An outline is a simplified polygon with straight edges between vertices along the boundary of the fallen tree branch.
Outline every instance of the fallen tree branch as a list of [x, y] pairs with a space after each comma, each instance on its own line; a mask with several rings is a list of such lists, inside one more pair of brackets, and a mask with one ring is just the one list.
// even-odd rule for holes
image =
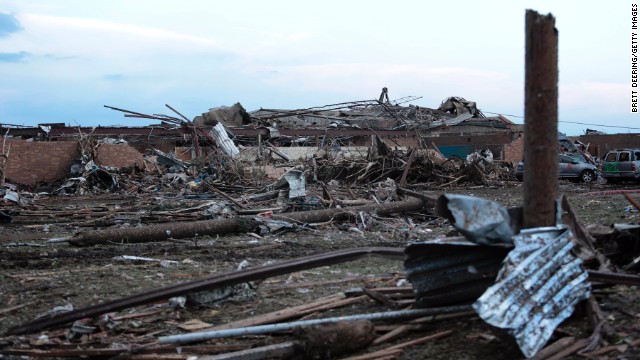
[[[254, 232], [260, 223], [256, 218], [247, 216], [239, 216], [235, 218], [206, 220], [181, 223], [166, 223], [141, 227], [102, 230], [78, 233], [68, 240], [70, 244], [78, 246], [86, 246], [113, 243], [135, 243], [161, 241], [172, 238], [176, 239], [207, 235]], [[407, 200], [381, 204], [368, 205], [344, 209], [330, 209], [282, 214], [272, 216], [273, 220], [291, 221], [304, 224], [323, 222], [330, 220], [344, 220], [349, 218], [352, 212], [374, 212], [383, 216], [395, 213], [417, 211], [423, 208], [433, 207], [435, 200], [427, 201], [422, 198], [412, 198]]]

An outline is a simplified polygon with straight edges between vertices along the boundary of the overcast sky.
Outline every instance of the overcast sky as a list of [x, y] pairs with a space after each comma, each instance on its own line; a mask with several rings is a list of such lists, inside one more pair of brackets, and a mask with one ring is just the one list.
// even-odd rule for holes
[[[524, 45], [526, 8], [555, 15], [559, 38], [559, 129], [571, 135], [582, 134], [587, 127], [610, 133], [640, 132], [640, 115], [631, 113], [631, 1], [610, 1], [605, 6], [585, 1], [352, 1], [272, 1], [58, 0], [0, 1], [0, 123], [27, 125], [58, 121], [73, 125], [148, 125], [148, 121], [127, 118], [102, 106], [109, 105], [145, 113], [171, 113], [163, 104], [169, 104], [191, 118], [213, 107], [239, 102], [248, 110], [263, 108], [302, 108], [378, 97], [382, 87], [388, 87], [391, 100], [407, 96], [423, 96], [412, 104], [434, 108], [451, 95], [475, 101], [483, 112], [504, 114], [515, 122], [523, 123], [524, 103]], [[573, 124], [569, 122], [622, 126], [636, 129]]]

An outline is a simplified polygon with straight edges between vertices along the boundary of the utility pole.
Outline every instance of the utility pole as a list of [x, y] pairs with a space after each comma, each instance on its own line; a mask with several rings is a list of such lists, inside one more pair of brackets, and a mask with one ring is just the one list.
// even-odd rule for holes
[[525, 110], [524, 155], [524, 228], [554, 226], [556, 222], [555, 209], [555, 201], [557, 197], [558, 169], [558, 132], [557, 128], [558, 116], [558, 33], [555, 27], [555, 19], [551, 14], [543, 16], [532, 10], [526, 10], [525, 59]]

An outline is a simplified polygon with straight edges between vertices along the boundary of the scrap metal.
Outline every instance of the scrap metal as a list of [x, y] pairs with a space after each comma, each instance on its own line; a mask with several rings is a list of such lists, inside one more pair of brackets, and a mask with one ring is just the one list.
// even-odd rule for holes
[[457, 237], [410, 244], [405, 250], [406, 255], [405, 264], [406, 278], [413, 286], [417, 306], [421, 307], [440, 306], [453, 303], [470, 303], [477, 299], [488, 287], [492, 285], [501, 267], [502, 261], [513, 246], [502, 244], [489, 246], [479, 245], [463, 238]]
[[473, 305], [479, 316], [488, 323], [497, 327], [507, 329], [514, 337], [525, 357], [531, 357], [543, 348], [557, 326], [564, 320], [571, 315], [577, 302], [590, 298], [591, 290], [587, 272], [581, 266], [583, 261], [570, 253], [575, 244], [572, 242], [573, 232], [564, 225], [555, 227], [527, 229], [514, 237], [515, 247], [509, 254], [495, 284], [488, 289]]
[[[497, 242], [516, 245], [513, 251], [509, 248], [502, 252], [502, 256], [508, 252], [495, 282], [474, 303], [474, 309], [487, 323], [510, 331], [526, 357], [533, 356], [544, 346], [558, 324], [571, 315], [577, 302], [590, 298], [589, 274], [581, 266], [583, 261], [571, 252], [577, 240], [567, 225], [543, 228], [526, 229], [514, 236], [508, 211], [495, 202], [468, 196], [447, 194], [439, 197], [436, 203], [436, 214], [447, 217], [454, 226], [472, 242], [487, 245]], [[479, 273], [486, 275], [478, 278], [485, 279], [500, 267], [500, 254], [495, 247], [477, 247], [465, 252], [455, 247], [448, 249], [442, 244], [431, 242], [421, 246], [431, 246], [428, 250], [422, 249], [417, 257], [408, 247], [411, 261], [406, 260], [407, 276], [414, 285], [419, 304], [432, 302], [435, 294], [442, 299], [463, 294], [467, 300], [475, 294], [473, 290], [460, 286]], [[554, 214], [559, 223], [561, 206], [560, 201]], [[477, 286], [486, 285], [486, 281], [473, 283]], [[449, 256], [441, 256], [440, 252], [448, 252]], [[565, 207], [570, 210], [564, 198]]]
[[275, 184], [273, 189], [282, 189], [288, 186], [289, 190], [288, 196], [290, 199], [300, 197], [307, 195], [305, 175], [303, 169], [296, 168], [292, 168], [287, 171]]
[[229, 137], [225, 128], [222, 123], [218, 123], [211, 129], [210, 134], [212, 138], [214, 138], [219, 147], [228, 155], [234, 158], [240, 153], [238, 148]]
[[414, 309], [372, 313], [351, 315], [328, 318], [305, 320], [283, 323], [253, 326], [239, 328], [200, 332], [196, 332], [188, 334], [164, 336], [158, 338], [159, 344], [184, 344], [205, 341], [215, 339], [242, 336], [264, 334], [293, 329], [307, 326], [358, 320], [392, 320], [422, 317], [443, 314], [457, 313], [468, 310], [470, 306], [451, 306], [446, 307], [423, 309]]
[[437, 215], [447, 218], [457, 230], [469, 240], [479, 244], [488, 245], [496, 243], [512, 243], [511, 238], [514, 234], [514, 230], [510, 227], [510, 219], [508, 211], [501, 205], [496, 202], [476, 197], [463, 195], [451, 194], [444, 194], [437, 199], [435, 210]]

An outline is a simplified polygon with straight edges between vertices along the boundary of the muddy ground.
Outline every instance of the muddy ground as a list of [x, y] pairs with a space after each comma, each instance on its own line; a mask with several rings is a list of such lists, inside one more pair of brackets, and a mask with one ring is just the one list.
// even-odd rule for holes
[[[166, 221], [174, 210], [199, 204], [212, 199], [187, 199], [174, 193], [159, 196], [124, 194], [90, 196], [37, 196], [27, 205], [3, 204], [2, 211], [16, 211], [16, 207], [31, 210], [14, 216], [12, 223], [1, 225], [0, 237], [0, 337], [11, 327], [26, 323], [58, 306], [72, 304], [75, 309], [181, 282], [190, 281], [236, 269], [242, 263], [255, 266], [333, 250], [369, 246], [404, 247], [408, 242], [458, 235], [445, 220], [420, 214], [368, 219], [369, 226], [363, 231], [353, 230], [353, 224], [329, 222], [305, 229], [266, 235], [237, 234], [212, 237], [208, 236], [142, 244], [114, 244], [80, 248], [64, 243], [48, 243], [47, 239], [66, 237], [99, 224], [93, 214], [100, 209], [121, 214], [116, 226], [130, 226], [140, 219], [139, 211], [154, 209], [164, 215], [151, 221]], [[199, 307], [173, 308], [162, 302], [120, 311], [111, 316], [117, 319], [110, 327], [88, 320], [87, 324], [99, 328], [92, 334], [66, 338], [70, 326], [60, 326], [17, 337], [6, 336], [0, 340], [0, 358], [20, 358], [20, 354], [36, 355], [32, 350], [41, 350], [46, 358], [48, 351], [64, 349], [134, 348], [152, 344], [158, 336], [183, 333], [179, 326], [194, 319], [214, 325], [303, 304], [359, 287], [391, 287], [403, 283], [403, 263], [398, 260], [370, 257], [352, 262], [313, 269], [267, 279], [223, 301]], [[355, 354], [365, 353], [445, 330], [452, 330], [451, 335], [406, 349], [400, 359], [515, 359], [523, 357], [512, 339], [500, 330], [492, 328], [475, 316], [426, 324], [390, 342], [368, 347]], [[605, 354], [594, 354], [589, 358], [640, 359], [640, 291], [635, 287], [616, 286], [596, 289], [597, 298], [615, 332], [614, 338], [607, 339], [613, 347]], [[634, 190], [636, 185], [580, 184], [560, 181], [560, 191], [567, 195], [582, 224], [638, 223], [638, 214], [626, 211], [629, 203], [621, 194], [587, 194], [617, 189]], [[450, 192], [473, 195], [497, 201], [508, 207], [522, 206], [522, 183], [506, 182], [499, 186], [446, 189]], [[276, 343], [296, 338], [296, 333], [210, 341], [210, 351], [215, 352], [214, 345], [238, 349]], [[311, 318], [395, 310], [400, 306], [382, 305], [369, 298], [350, 305], [310, 316]], [[556, 330], [553, 340], [566, 336], [587, 338], [591, 331], [583, 311], [579, 310]], [[149, 358], [187, 358], [187, 346], [182, 354], [173, 349]], [[123, 255], [145, 257], [172, 262], [126, 260]], [[442, 189], [424, 189], [428, 194], [439, 195]], [[151, 315], [127, 318], [126, 314], [143, 314], [151, 310]], [[329, 353], [328, 358], [341, 358], [346, 356]], [[190, 218], [176, 216], [174, 222]], [[197, 348], [190, 355], [202, 355]]]

